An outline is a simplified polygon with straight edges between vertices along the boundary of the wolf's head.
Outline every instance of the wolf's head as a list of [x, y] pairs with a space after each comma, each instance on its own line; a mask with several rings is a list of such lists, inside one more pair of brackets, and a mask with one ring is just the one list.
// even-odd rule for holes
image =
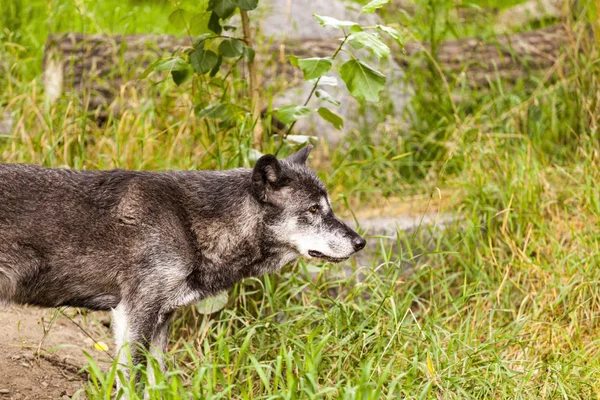
[[275, 240], [300, 255], [335, 262], [344, 260], [365, 247], [366, 241], [352, 229], [333, 214], [325, 186], [311, 169], [305, 165], [312, 146], [307, 146], [285, 159], [278, 160], [274, 155], [265, 155], [257, 161], [252, 174], [252, 186], [254, 194], [264, 209], [266, 226]]

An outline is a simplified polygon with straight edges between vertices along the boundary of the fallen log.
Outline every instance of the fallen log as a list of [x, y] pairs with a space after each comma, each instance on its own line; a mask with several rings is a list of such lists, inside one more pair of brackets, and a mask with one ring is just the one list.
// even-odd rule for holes
[[429, 60], [438, 64], [441, 70], [447, 75], [455, 77], [461, 74], [469, 86], [476, 87], [487, 87], [490, 81], [495, 81], [499, 79], [505, 83], [514, 83], [519, 80], [527, 78], [537, 71], [545, 71], [552, 67], [569, 43], [570, 37], [565, 25], [556, 25], [547, 28], [510, 35], [499, 35], [492, 42], [474, 38], [442, 41], [433, 55], [429, 43], [407, 43], [405, 47], [406, 57], [398, 54], [396, 58], [400, 65], [407, 67], [415, 61], [415, 56], [422, 54], [422, 62]]
[[154, 61], [184, 46], [192, 44], [189, 38], [181, 38], [169, 35], [88, 35], [80, 33], [50, 34], [46, 40], [44, 59], [44, 82], [46, 97], [53, 103], [64, 91], [73, 91], [85, 94], [88, 109], [93, 110], [110, 104], [122, 85], [128, 81], [134, 80], [139, 73]]
[[[517, 28], [545, 20], [552, 19], [559, 19], [576, 5], [577, 0], [528, 0], [504, 9], [500, 9], [496, 7], [481, 7], [465, 6], [459, 2], [452, 7], [452, 15], [458, 20], [471, 20], [482, 15], [491, 15], [495, 16], [494, 22], [497, 31], [503, 31]], [[415, 0], [392, 0], [389, 8], [383, 8], [387, 11], [400, 11], [408, 15], [415, 15], [418, 8]]]
[[[46, 94], [51, 102], [67, 90], [85, 94], [89, 111], [108, 105], [112, 102], [122, 85], [135, 79], [152, 61], [190, 45], [190, 39], [165, 35], [88, 35], [76, 33], [49, 36], [45, 47], [44, 78]], [[545, 71], [554, 64], [569, 41], [568, 31], [562, 24], [547, 28], [510, 35], [501, 35], [491, 42], [473, 38], [443, 41], [438, 45], [436, 54], [432, 55], [443, 72], [449, 75], [463, 74], [470, 86], [486, 87], [490, 80], [501, 79], [510, 83], [526, 78], [536, 71]], [[338, 45], [338, 40], [308, 39], [273, 44], [270, 48], [258, 53], [261, 57], [263, 81], [266, 86], [283, 79], [287, 86], [299, 83], [302, 79], [299, 70], [289, 64], [287, 55], [293, 54], [302, 57], [321, 57], [330, 56]], [[426, 43], [406, 43], [405, 53], [396, 48], [393, 55], [398, 63], [406, 67], [427, 60], [430, 46]]]

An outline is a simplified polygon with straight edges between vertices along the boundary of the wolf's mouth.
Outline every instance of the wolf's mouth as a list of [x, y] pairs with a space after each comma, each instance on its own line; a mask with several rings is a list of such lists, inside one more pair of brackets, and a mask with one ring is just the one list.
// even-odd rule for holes
[[309, 250], [308, 253], [311, 257], [319, 258], [320, 259], [335, 263], [337, 263], [348, 259], [350, 257], [340, 257], [342, 258], [328, 256], [320, 252], [312, 250]]

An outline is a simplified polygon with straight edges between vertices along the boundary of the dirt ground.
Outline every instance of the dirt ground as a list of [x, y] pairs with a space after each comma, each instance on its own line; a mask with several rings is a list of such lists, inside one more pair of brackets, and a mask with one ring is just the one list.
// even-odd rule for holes
[[[63, 315], [59, 314], [54, 323], [50, 326], [52, 320], [57, 311], [53, 309], [42, 309], [31, 307], [17, 307], [10, 306], [0, 308], [0, 400], [51, 399], [71, 398], [85, 386], [87, 376], [82, 369], [87, 363], [82, 350], [92, 355], [101, 366], [106, 366], [111, 360], [107, 354], [94, 348], [94, 341], [85, 334], [78, 326]], [[96, 340], [106, 343], [109, 347], [109, 353], [115, 350], [109, 328], [109, 315], [105, 313], [96, 313], [84, 315], [78, 314], [73, 310], [64, 311]], [[74, 398], [84, 398], [83, 395]], [[45, 328], [48, 332], [44, 335]]]

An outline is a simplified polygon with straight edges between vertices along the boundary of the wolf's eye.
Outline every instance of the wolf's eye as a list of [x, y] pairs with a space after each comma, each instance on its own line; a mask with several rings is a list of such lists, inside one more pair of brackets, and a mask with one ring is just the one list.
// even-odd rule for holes
[[317, 212], [319, 210], [319, 206], [318, 205], [314, 205], [309, 208], [309, 212], [313, 213], [313, 214]]

